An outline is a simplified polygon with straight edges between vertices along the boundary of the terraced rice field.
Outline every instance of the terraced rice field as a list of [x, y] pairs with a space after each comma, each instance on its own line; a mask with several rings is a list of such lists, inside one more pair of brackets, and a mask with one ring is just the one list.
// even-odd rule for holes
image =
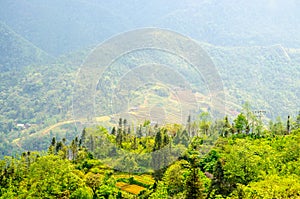
[[136, 185], [132, 185], [122, 182], [117, 182], [116, 185], [118, 187], [122, 190], [130, 193], [133, 194], [137, 195], [138, 194], [142, 191], [146, 189], [146, 188]]
[[155, 181], [154, 180], [151, 175], [146, 174], [140, 175], [136, 175], [122, 174], [118, 174], [114, 176], [117, 178], [128, 178], [133, 177], [135, 180], [147, 185], [153, 185]]

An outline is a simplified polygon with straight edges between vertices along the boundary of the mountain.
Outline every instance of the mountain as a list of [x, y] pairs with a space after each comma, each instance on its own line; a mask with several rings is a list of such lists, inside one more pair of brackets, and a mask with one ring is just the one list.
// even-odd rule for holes
[[[3, 0], [0, 4], [0, 103], [0, 130], [8, 143], [24, 137], [28, 138], [27, 143], [40, 140], [28, 135], [39, 135], [45, 132], [67, 137], [79, 132], [69, 123], [74, 117], [74, 94], [79, 93], [74, 86], [77, 80], [80, 67], [93, 47], [113, 36], [129, 30], [151, 26], [173, 30], [197, 40], [213, 61], [224, 85], [226, 112], [231, 119], [238, 113], [245, 102], [249, 102], [255, 110], [266, 110], [266, 118], [283, 117], [297, 114], [299, 107], [300, 47], [299, 2], [288, 0], [255, 0], [251, 1], [233, 0], [190, 0], [178, 1], [159, 0], [147, 1], [133, 0], [123, 1], [71, 0], [67, 2], [56, 0], [43, 2], [36, 0]], [[177, 74], [164, 70], [159, 71], [145, 67], [149, 62], [158, 61], [169, 67], [178, 67], [191, 82], [200, 77], [193, 74], [179, 58], [164, 53], [150, 52], [137, 53], [132, 56], [126, 57], [117, 62], [107, 74], [107, 79], [100, 77], [94, 96], [89, 100], [98, 105], [95, 116], [103, 116], [110, 122], [117, 122], [119, 114], [125, 108], [129, 114], [125, 115], [129, 119], [133, 118], [158, 120], [169, 117], [173, 122], [184, 121], [186, 119], [176, 120], [181, 114], [177, 96], [189, 105], [192, 95], [202, 100], [200, 110], [207, 111], [211, 105], [207, 97], [208, 90], [205, 86], [205, 77], [201, 78], [202, 92], [194, 92], [193, 85], [188, 89], [180, 87], [178, 78], [169, 78]], [[163, 85], [155, 83], [142, 86], [127, 84], [123, 87], [117, 87], [118, 79], [129, 80], [136, 80], [141, 83], [149, 81], [153, 78], [161, 81], [172, 80]], [[127, 64], [129, 70], [131, 61], [144, 66], [129, 75], [133, 78], [122, 78], [126, 71], [122, 66]], [[111, 110], [113, 88], [118, 88], [118, 103], [114, 104], [115, 110]], [[132, 104], [126, 104], [127, 89], [132, 91]], [[32, 124], [30, 128], [20, 129], [17, 124]], [[84, 100], [87, 96], [83, 94], [80, 99]], [[62, 124], [57, 129], [55, 124]], [[36, 144], [36, 149], [43, 148]], [[107, 84], [101, 88], [100, 84]], [[172, 88], [177, 91], [171, 93]]]
[[87, 1], [79, 0], [62, 1], [56, 0], [43, 2], [36, 0], [2, 0], [0, 4], [0, 19], [10, 26], [13, 30], [43, 50], [53, 55], [58, 55], [90, 46], [103, 41], [116, 34], [133, 29], [145, 27], [157, 27], [171, 29], [201, 41], [220, 46], [250, 46], [261, 45], [266, 46], [280, 44], [285, 47], [294, 48], [300, 48], [300, 16], [299, 12], [300, 2], [292, 0], [255, 0], [251, 1], [241, 0], [175, 0], [171, 2], [167, 0], [155, 0], [151, 1], [141, 0], [114, 1], [96, 0]]
[[82, 49], [83, 48], [90, 45], [101, 42], [102, 40], [120, 32], [125, 29], [124, 26], [129, 23], [124, 21], [122, 18], [105, 7], [98, 3], [78, 0], [64, 1], [55, 0], [42, 2], [40, 1], [28, 1], [26, 0], [16, 1], [5, 0], [0, 2], [0, 19], [6, 23], [19, 34], [50, 54], [57, 56], [69, 52]]
[[[36, 150], [48, 145], [43, 142], [44, 138], [50, 139], [52, 135], [70, 137], [77, 133], [72, 124], [61, 122], [62, 127], [56, 126], [49, 131], [46, 127], [61, 121], [72, 121], [74, 117], [74, 94], [81, 93], [74, 87], [78, 73], [81, 64], [89, 53], [90, 49], [65, 55], [56, 60], [53, 64], [34, 66], [28, 66], [19, 71], [11, 70], [0, 74], [1, 84], [0, 101], [5, 104], [0, 109], [2, 125], [0, 131], [5, 132], [8, 140], [12, 141], [21, 137], [26, 138], [26, 145], [32, 144]], [[300, 106], [299, 102], [300, 94], [298, 89], [300, 72], [299, 66], [300, 62], [300, 49], [285, 48], [279, 45], [260, 47], [222, 47], [204, 43], [200, 43], [204, 50], [208, 53], [220, 75], [224, 86], [226, 109], [226, 113], [232, 119], [238, 113], [245, 102], [249, 102], [254, 110], [266, 110], [265, 119], [269, 118], [273, 119], [280, 115], [284, 120], [287, 115], [296, 115]], [[149, 81], [147, 74], [162, 74], [165, 79], [170, 79], [174, 81], [163, 85], [159, 84], [145, 85], [131, 90], [132, 94], [131, 106], [125, 105], [128, 96], [127, 92], [119, 92], [117, 102], [123, 102], [123, 104], [114, 104], [114, 108], [126, 109], [128, 111], [126, 117], [130, 122], [132, 117], [139, 118], [140, 121], [146, 119], [159, 119], [165, 117], [177, 122], [182, 102], [188, 104], [194, 101], [188, 96], [197, 96], [204, 100], [205, 107], [210, 107], [209, 98], [205, 98], [205, 88], [202, 93], [190, 94], [188, 90], [170, 90], [172, 85], [177, 85], [178, 80], [167, 77], [174, 74], [173, 69], [156, 71], [151, 68], [143, 67], [136, 71], [137, 77], [131, 75], [127, 77], [122, 75], [124, 70], [123, 65], [138, 60], [137, 64], [150, 61], [153, 57], [166, 63], [174, 64], [178, 67], [185, 67], [175, 57], [166, 55], [162, 57], [155, 53], [148, 56], [144, 52], [122, 59], [108, 72], [108, 76], [98, 80], [113, 83], [115, 87], [121, 76], [125, 82], [120, 84], [126, 88], [137, 84], [126, 84], [127, 79], [134, 78], [138, 82]], [[105, 90], [113, 87], [101, 87], [103, 95], [96, 90], [95, 95], [96, 109], [100, 105], [103, 112], [95, 110], [96, 115], [100, 117], [107, 113], [105, 120], [115, 124], [118, 119], [117, 115], [113, 116], [104, 108], [109, 108], [110, 90]], [[22, 131], [15, 126], [18, 123], [29, 123], [34, 125], [30, 128]], [[183, 102], [176, 100], [176, 95], [182, 95]], [[189, 79], [198, 78], [198, 76], [189, 75]]]
[[203, 1], [188, 1], [184, 6], [166, 14], [160, 19], [159, 26], [169, 28], [191, 36], [192, 37], [205, 42], [220, 46], [256, 46], [254, 45], [264, 46], [280, 44], [286, 47], [294, 47], [299, 48], [300, 38], [297, 33], [300, 28], [299, 22], [300, 18], [298, 10], [300, 6], [299, 1], [287, 0], [254, 0], [250, 1], [242, 0], [207, 0]]
[[[299, 56], [300, 50], [298, 49], [284, 48], [282, 45], [246, 47], [219, 47], [211, 45], [207, 45], [203, 44], [203, 48], [207, 51], [214, 62], [221, 76], [224, 85], [226, 96], [226, 103], [232, 103], [241, 105], [247, 101], [252, 105], [253, 109], [267, 111], [266, 116], [274, 119], [278, 116], [285, 116], [291, 114], [296, 115], [300, 105], [300, 92], [299, 88], [300, 82], [300, 70], [299, 66], [300, 62]], [[233, 110], [237, 108], [236, 106]]]
[[17, 34], [6, 25], [0, 21], [0, 71], [10, 70], [13, 68], [17, 68], [33, 64], [38, 64], [45, 63], [51, 59], [49, 55], [28, 41]]

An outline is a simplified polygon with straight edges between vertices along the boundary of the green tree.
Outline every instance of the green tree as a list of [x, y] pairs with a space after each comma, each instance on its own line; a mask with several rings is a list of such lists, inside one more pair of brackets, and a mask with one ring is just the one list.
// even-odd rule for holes
[[190, 199], [200, 199], [204, 198], [203, 193], [203, 185], [201, 181], [200, 180], [199, 174], [200, 170], [197, 166], [197, 155], [192, 155], [189, 159], [190, 164], [189, 173], [186, 180], [185, 185], [185, 198]]
[[92, 189], [93, 193], [93, 197], [96, 196], [96, 192], [97, 190], [101, 185], [103, 181], [104, 176], [99, 174], [95, 174], [95, 173], [90, 172], [85, 175], [85, 182], [87, 185], [88, 186]]
[[63, 144], [60, 140], [60, 142], [57, 142], [55, 149], [55, 154], [56, 154], [63, 148]]
[[118, 128], [121, 129], [122, 129], [122, 126], [123, 122], [122, 118], [119, 118], [119, 123], [117, 124], [119, 124]]
[[142, 129], [142, 125], [140, 125], [137, 130], [136, 136], [139, 138], [141, 138], [143, 136]]
[[55, 146], [54, 147], [56, 146], [56, 141], [55, 137], [53, 137], [51, 142], [51, 146]]
[[157, 186], [155, 190], [156, 191], [152, 193], [149, 197], [149, 199], [164, 199], [169, 197], [168, 194], [167, 187], [160, 181], [159, 180], [156, 184]]
[[138, 169], [138, 165], [133, 155], [129, 154], [130, 155], [125, 155], [121, 160], [116, 167], [119, 170], [123, 172], [128, 172], [126, 173], [132, 174], [132, 173], [137, 171]]
[[160, 130], [156, 133], [155, 140], [153, 151], [155, 151], [161, 149], [163, 145], [163, 136], [161, 130]]
[[168, 192], [168, 193], [171, 197], [175, 195], [183, 192], [185, 187], [185, 176], [188, 172], [188, 170], [181, 165], [188, 165], [188, 162], [182, 160], [177, 162], [176, 162], [169, 167], [164, 174], [163, 181], [167, 188]]
[[124, 135], [121, 129], [119, 127], [116, 138], [116, 142], [119, 147], [122, 147], [122, 144], [124, 139]]
[[164, 139], [163, 133], [161, 129], [159, 129], [157, 133], [156, 133], [154, 145], [153, 149], [151, 154], [152, 156], [151, 164], [154, 170], [154, 177], [156, 181], [160, 180], [161, 179], [163, 175], [164, 157], [164, 150], [161, 149], [164, 147], [163, 139]]
[[223, 131], [223, 135], [224, 137], [228, 137], [231, 132], [231, 126], [229, 122], [228, 116], [225, 116], [224, 121]]
[[174, 138], [174, 144], [179, 145], [177, 144], [181, 144], [185, 146], [186, 147], [188, 147], [189, 142], [189, 138], [187, 130], [183, 130], [183, 131], [178, 130]]
[[291, 129], [290, 118], [290, 116], [288, 116], [287, 123], [287, 128], [286, 126], [287, 130], [287, 134], [289, 134]]
[[199, 116], [199, 127], [202, 133], [203, 132], [206, 136], [208, 133], [208, 131], [211, 124], [211, 118], [208, 112], [202, 112]]
[[221, 160], [218, 160], [215, 165], [213, 173], [213, 177], [210, 188], [209, 193], [209, 197], [207, 198], [214, 198], [219, 195], [226, 196], [232, 191], [228, 185], [228, 184], [226, 181], [225, 175], [224, 172], [223, 164]]
[[76, 160], [77, 155], [78, 151], [78, 147], [75, 140], [72, 140], [70, 147], [72, 153], [71, 157], [73, 161]]
[[51, 144], [48, 149], [48, 153], [51, 154], [55, 154], [56, 152], [55, 148], [56, 150], [56, 140], [54, 136], [51, 141]]
[[243, 113], [240, 113], [234, 121], [235, 125], [235, 129], [236, 128], [238, 133], [242, 133], [246, 131], [247, 130], [247, 131], [250, 130], [246, 128], [248, 127], [248, 121]]
[[286, 128], [285, 128], [283, 123], [280, 117], [277, 117], [275, 122], [270, 121], [269, 127], [270, 125], [270, 131], [275, 135], [284, 135], [286, 132]]
[[295, 129], [299, 129], [300, 127], [300, 110], [298, 114], [298, 116], [297, 114], [295, 125]]
[[[223, 167], [226, 172], [226, 177], [227, 181], [230, 186], [234, 186], [238, 183], [246, 185], [250, 182], [258, 179], [259, 174], [263, 169], [261, 164], [264, 159], [257, 153], [258, 147], [254, 144], [244, 139], [238, 139], [234, 145], [228, 145], [223, 149], [227, 151], [227, 153], [223, 155], [225, 162]], [[261, 143], [261, 148], [265, 144]]]
[[276, 175], [269, 175], [263, 180], [256, 182], [257, 181], [252, 182], [247, 186], [240, 185], [233, 193], [231, 198], [240, 198], [238, 197], [242, 195], [242, 197], [246, 199], [259, 198], [269, 199], [278, 198], [298, 198], [300, 194], [300, 182], [298, 177], [293, 175], [292, 175], [288, 177], [280, 177]]
[[86, 131], [86, 129], [85, 127], [82, 131], [81, 138], [80, 138], [82, 146], [85, 146], [86, 142], [85, 144], [87, 135]]
[[35, 162], [31, 164], [29, 170], [28, 177], [23, 179], [23, 180], [20, 184], [20, 189], [28, 190], [25, 192], [27, 196], [39, 198], [47, 198], [62, 197], [74, 192], [78, 188], [83, 187], [84, 185], [83, 181], [74, 173], [75, 169], [69, 161], [61, 159], [57, 156], [49, 155], [38, 158]]
[[137, 137], [134, 137], [133, 142], [131, 146], [131, 149], [136, 150], [138, 148]]
[[116, 135], [116, 129], [117, 128], [113, 127], [111, 133], [112, 135]]
[[93, 197], [93, 192], [91, 188], [87, 187], [81, 187], [83, 188], [79, 188], [70, 195], [70, 199], [92, 199]]

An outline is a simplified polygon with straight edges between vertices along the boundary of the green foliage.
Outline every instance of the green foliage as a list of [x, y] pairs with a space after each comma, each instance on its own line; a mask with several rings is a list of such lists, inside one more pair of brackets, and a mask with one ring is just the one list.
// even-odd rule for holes
[[208, 112], [204, 112], [200, 114], [199, 117], [199, 125], [198, 123], [201, 132], [205, 134], [207, 134], [211, 124], [211, 120], [210, 116]]
[[215, 164], [217, 163], [220, 156], [216, 150], [212, 149], [209, 153], [204, 156], [200, 161], [200, 166], [203, 171], [206, 171], [212, 173], [214, 169]]
[[195, 168], [192, 168], [190, 171], [190, 172], [187, 177], [185, 187], [185, 191], [186, 191], [185, 195], [187, 199], [193, 198], [197, 199], [201, 199], [204, 198], [203, 193], [203, 185], [201, 181], [200, 180], [199, 173], [199, 169]]
[[87, 187], [82, 187], [84, 188], [80, 188], [75, 191], [70, 195], [70, 199], [92, 199], [93, 197], [93, 193], [91, 189]]
[[[243, 113], [240, 113], [234, 121], [236, 130], [237, 130], [237, 133], [245, 133], [243, 132], [247, 130], [248, 122], [248, 121]], [[249, 131], [246, 132], [249, 133]]]
[[135, 159], [132, 155], [128, 154], [130, 155], [125, 155], [117, 164], [115, 167], [115, 169], [122, 171], [126, 171], [128, 173], [133, 173], [138, 171], [138, 166]]
[[28, 195], [38, 197], [44, 198], [50, 196], [59, 196], [64, 194], [69, 191], [70, 192], [75, 191], [79, 187], [83, 186], [82, 180], [74, 173], [72, 173], [73, 167], [68, 161], [62, 160], [61, 161], [58, 157], [51, 156], [47, 157], [43, 157], [39, 158], [36, 162], [31, 165], [29, 172], [30, 181], [24, 184], [30, 185], [30, 189], [28, 191]]
[[183, 192], [185, 189], [185, 177], [187, 176], [188, 172], [187, 168], [183, 168], [185, 167], [183, 166], [188, 164], [188, 162], [181, 160], [183, 161], [180, 161], [176, 162], [169, 167], [164, 174], [163, 181], [166, 187], [167, 187], [168, 195], [173, 196]]
[[286, 130], [282, 121], [280, 117], [277, 117], [275, 122], [270, 121], [269, 127], [271, 132], [275, 135], [282, 135], [286, 134]]
[[292, 175], [288, 177], [282, 177], [275, 175], [269, 175], [264, 180], [257, 182], [252, 182], [247, 186], [240, 185], [232, 194], [232, 198], [238, 198], [237, 195], [242, 195], [244, 199], [261, 198], [269, 199], [276, 198], [295, 198], [299, 197], [300, 193], [300, 181], [299, 176], [295, 175]]
[[150, 195], [149, 199], [164, 199], [168, 197], [168, 194], [166, 186], [163, 183], [159, 182], [158, 183], [158, 184], [156, 188], [156, 191]]
[[89, 172], [85, 176], [85, 182], [92, 190], [95, 196], [96, 193], [96, 190], [101, 186], [104, 176], [102, 176], [102, 175]]
[[[295, 198], [299, 196], [300, 178], [300, 129], [294, 129], [289, 133], [279, 134], [270, 132], [268, 136], [254, 136], [254, 133], [241, 132], [235, 135], [220, 136], [215, 145], [206, 155], [202, 156], [203, 145], [207, 135], [203, 137], [194, 136], [186, 149], [179, 140], [179, 144], [175, 144], [168, 132], [169, 127], [156, 127], [157, 132], [155, 136], [143, 136], [139, 138], [133, 135], [125, 134], [126, 139], [115, 155], [116, 160], [111, 168], [103, 162], [111, 161], [111, 156], [106, 156], [112, 148], [107, 143], [114, 143], [116, 136], [111, 134], [103, 127], [94, 128], [85, 128], [80, 142], [76, 136], [68, 145], [64, 139], [49, 138], [49, 148], [48, 153], [25, 152], [16, 157], [6, 157], [0, 161], [0, 198], [28, 198], [32, 197], [47, 198], [130, 198], [138, 197], [143, 198], [275, 198]], [[218, 132], [221, 132], [228, 127], [225, 122], [220, 124]], [[157, 170], [145, 169], [150, 166], [152, 161], [152, 166], [159, 166]], [[147, 176], [135, 174], [144, 171], [150, 172]], [[129, 143], [135, 140], [137, 146], [133, 149]], [[211, 134], [216, 128], [209, 128], [207, 133]], [[178, 159], [169, 159], [175, 154]], [[178, 134], [183, 133], [180, 129], [176, 129]], [[122, 128], [127, 125], [122, 121]], [[102, 152], [100, 151], [101, 146], [105, 146]], [[101, 157], [101, 152], [107, 154]], [[165, 164], [170, 160], [171, 164]], [[246, 117], [239, 120], [244, 121]], [[211, 126], [216, 126], [215, 122]], [[154, 152], [150, 156], [149, 152]]]

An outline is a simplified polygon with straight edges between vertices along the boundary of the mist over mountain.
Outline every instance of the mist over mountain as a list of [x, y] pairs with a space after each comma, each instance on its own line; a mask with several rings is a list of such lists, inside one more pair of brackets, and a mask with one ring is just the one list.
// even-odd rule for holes
[[43, 50], [53, 55], [57, 55], [99, 43], [118, 33], [144, 27], [157, 27], [170, 29], [204, 42], [216, 45], [235, 46], [245, 46], [281, 44], [286, 47], [296, 48], [300, 46], [300, 37], [299, 33], [300, 25], [299, 2], [294, 0], [255, 0], [251, 1], [233, 0], [187, 0], [183, 1], [177, 0], [171, 2], [167, 0], [140, 1], [134, 0], [99, 1], [93, 0], [89, 1], [79, 0], [62, 1], [56, 0], [51, 1], [25, 0], [16, 1], [2, 0], [0, 10], [0, 20], [4, 22], [16, 32]]
[[19, 68], [19, 67], [33, 64], [37, 65], [43, 63], [47, 63], [52, 58], [48, 54], [37, 47], [24, 38], [17, 34], [6, 25], [0, 22], [0, 59], [0, 71], [11, 70], [13, 68]]

